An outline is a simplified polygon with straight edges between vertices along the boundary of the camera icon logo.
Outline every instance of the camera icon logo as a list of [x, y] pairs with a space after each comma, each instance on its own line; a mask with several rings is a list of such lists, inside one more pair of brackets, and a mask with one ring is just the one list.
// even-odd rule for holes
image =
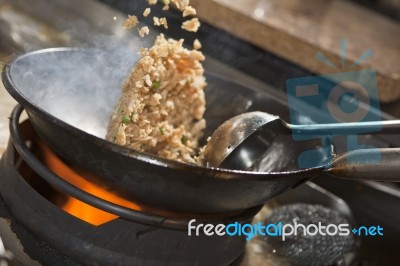
[[[381, 121], [381, 116], [376, 74], [375, 70], [360, 70], [362, 71], [343, 72], [326, 75], [304, 77], [287, 80], [286, 85], [291, 124], [299, 125], [356, 122]], [[343, 132], [343, 130], [333, 130], [329, 133], [316, 131], [313, 135], [299, 133], [293, 130], [291, 135], [295, 141], [303, 141], [321, 139], [321, 144], [319, 148], [303, 151], [298, 158], [298, 164], [300, 168], [318, 167], [321, 163], [321, 154], [328, 155], [330, 158], [325, 159], [332, 163], [331, 146], [332, 148], [332, 138], [336, 136], [346, 136], [347, 142], [346, 152], [358, 149], [371, 148], [375, 148], [371, 146], [359, 144], [358, 134], [375, 132], [381, 130], [382, 126], [380, 125], [375, 127], [366, 129], [360, 129], [356, 132]], [[369, 162], [376, 162], [380, 160], [380, 155], [377, 151], [374, 156], [368, 159]]]

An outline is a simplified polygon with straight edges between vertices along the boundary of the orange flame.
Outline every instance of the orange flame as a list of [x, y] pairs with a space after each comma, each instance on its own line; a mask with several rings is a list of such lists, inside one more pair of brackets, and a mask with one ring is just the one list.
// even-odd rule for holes
[[[172, 212], [152, 207], [142, 204], [138, 204], [117, 195], [103, 187], [88, 181], [91, 180], [95, 180], [92, 174], [85, 171], [72, 168], [65, 163], [46, 145], [41, 140], [35, 139], [42, 157], [42, 162], [54, 173], [66, 181], [75, 186], [88, 193], [118, 205], [126, 207], [135, 210], [170, 218], [192, 218], [209, 219], [214, 218], [227, 217], [227, 214], [199, 214]], [[84, 221], [97, 226], [109, 222], [119, 217], [94, 207], [70, 196], [67, 196], [67, 201], [61, 208], [68, 213]], [[233, 212], [228, 215], [235, 215], [239, 212]]]
[[[88, 193], [110, 202], [136, 210], [141, 211], [142, 207], [117, 195], [116, 195], [97, 185], [90, 182], [77, 173], [77, 171], [69, 167], [62, 161], [46, 146], [41, 143], [39, 148], [42, 150], [44, 163], [46, 164], [51, 171], [73, 185], [87, 192]], [[100, 225], [115, 219], [119, 217], [112, 214], [101, 210], [87, 204], [72, 197], [69, 197], [62, 209], [74, 216], [94, 225]]]

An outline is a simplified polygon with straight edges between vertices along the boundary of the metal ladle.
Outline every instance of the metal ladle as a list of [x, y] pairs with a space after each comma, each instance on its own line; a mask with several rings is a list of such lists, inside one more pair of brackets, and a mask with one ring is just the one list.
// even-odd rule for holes
[[[239, 170], [248, 170], [267, 153], [275, 138], [284, 134], [288, 135], [292, 133], [317, 136], [328, 135], [345, 135], [370, 133], [391, 134], [400, 132], [400, 120], [322, 124], [294, 125], [289, 124], [278, 117], [264, 112], [249, 112], [234, 117], [226, 121], [221, 125], [214, 132], [208, 142], [203, 154], [204, 156], [203, 165], [210, 167], [215, 167]], [[400, 148], [383, 148], [381, 149], [364, 149], [354, 150], [339, 156], [335, 154], [332, 162], [327, 169], [322, 157], [320, 167], [329, 174], [338, 177], [354, 179], [391, 181], [400, 181]], [[376, 155], [378, 152], [381, 158], [378, 163], [370, 163], [370, 157]], [[294, 140], [292, 145], [296, 145]], [[320, 156], [325, 156], [322, 152]]]

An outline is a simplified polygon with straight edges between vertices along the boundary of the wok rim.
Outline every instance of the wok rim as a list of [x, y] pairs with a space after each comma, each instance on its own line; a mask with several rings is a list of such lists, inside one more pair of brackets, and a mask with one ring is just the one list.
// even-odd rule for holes
[[[229, 169], [214, 167], [202, 166], [194, 164], [176, 161], [168, 159], [152, 154], [138, 151], [124, 147], [86, 132], [73, 126], [54, 116], [39, 106], [31, 102], [18, 88], [15, 84], [12, 77], [11, 70], [17, 61], [24, 59], [24, 58], [40, 54], [49, 53], [82, 52], [95, 50], [106, 51], [101, 49], [95, 48], [58, 47], [60, 48], [48, 48], [26, 53], [13, 59], [4, 66], [2, 73], [2, 81], [6, 90], [18, 103], [22, 105], [28, 114], [31, 112], [47, 122], [52, 123], [56, 126], [65, 130], [69, 134], [74, 135], [78, 135], [83, 139], [99, 146], [104, 149], [136, 160], [163, 168], [198, 173], [214, 179], [235, 180], [247, 180], [270, 181], [279, 178], [283, 180], [298, 179], [310, 179], [325, 169], [329, 163], [315, 167], [290, 171], [278, 172], [261, 172]], [[216, 75], [215, 76], [227, 82], [233, 82]], [[211, 72], [207, 74], [213, 75]]]

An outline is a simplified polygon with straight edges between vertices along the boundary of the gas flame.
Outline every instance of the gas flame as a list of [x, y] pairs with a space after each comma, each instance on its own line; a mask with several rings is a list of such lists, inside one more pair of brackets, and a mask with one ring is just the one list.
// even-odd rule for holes
[[[76, 169], [71, 167], [61, 160], [50, 148], [37, 138], [35, 138], [41, 157], [42, 161], [52, 172], [71, 184], [88, 193], [118, 205], [138, 211], [169, 218], [186, 219], [190, 218], [207, 219], [213, 219], [235, 215], [236, 215], [240, 212], [209, 214], [203, 214], [187, 213], [173, 212], [156, 208], [143, 204], [139, 204], [130, 200], [128, 200], [97, 184], [91, 182], [90, 180], [95, 180], [92, 174], [86, 171]], [[118, 216], [99, 209], [67, 195], [67, 200], [59, 207], [68, 213], [84, 221], [96, 226], [106, 223], [118, 218]]]
[[[39, 145], [43, 155], [43, 160], [50, 170], [68, 182], [86, 192], [110, 202], [135, 210], [142, 211], [142, 207], [117, 195], [116, 195], [102, 187], [95, 184], [82, 177], [76, 170], [69, 167], [62, 161], [46, 146], [41, 143]], [[62, 209], [72, 215], [93, 225], [100, 225], [118, 218], [118, 216], [112, 214], [101, 210], [87, 204], [72, 197], [68, 197], [67, 201], [62, 207]], [[89, 173], [85, 173], [86, 178]]]

